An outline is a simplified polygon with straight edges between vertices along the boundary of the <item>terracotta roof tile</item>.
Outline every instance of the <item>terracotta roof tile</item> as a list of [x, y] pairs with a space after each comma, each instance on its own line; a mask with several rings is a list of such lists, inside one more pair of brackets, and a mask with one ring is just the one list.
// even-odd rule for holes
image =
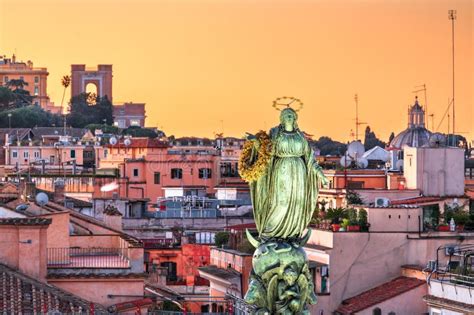
[[86, 313], [93, 307], [96, 312], [102, 314], [107, 313], [106, 309], [101, 305], [87, 301], [79, 297], [54, 286], [54, 285], [43, 283], [12, 268], [0, 263], [0, 280], [3, 284], [0, 288], [0, 295], [3, 301], [7, 300], [10, 303], [0, 304], [3, 310], [7, 314], [39, 314], [47, 313], [54, 310], [63, 314], [78, 313]]
[[409, 198], [411, 199], [397, 200], [393, 200], [389, 203], [392, 205], [401, 205], [418, 204], [430, 202], [437, 202], [443, 200], [442, 198], [436, 197], [429, 197], [419, 196], [421, 197]]
[[0, 219], [0, 225], [14, 225], [18, 226], [35, 225], [47, 225], [51, 224], [52, 220], [51, 219], [43, 218], [30, 217], [28, 218], [4, 218]]
[[390, 299], [425, 284], [426, 282], [422, 280], [408, 277], [400, 276], [390, 281], [371, 289], [351, 298], [344, 300], [336, 311], [336, 314], [346, 315], [353, 314]]

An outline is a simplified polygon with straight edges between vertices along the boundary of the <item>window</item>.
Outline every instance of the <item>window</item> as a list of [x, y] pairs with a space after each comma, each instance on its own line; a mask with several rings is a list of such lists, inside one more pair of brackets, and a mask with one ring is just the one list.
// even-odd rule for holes
[[8, 76], [4, 76], [4, 83], [8, 83], [9, 79]]
[[12, 158], [17, 158], [18, 157], [18, 153], [15, 149], [15, 151], [12, 151]]
[[34, 78], [34, 83], [37, 83], [35, 84], [39, 83], [39, 78], [40, 77], [36, 76]]
[[372, 313], [374, 314], [372, 315], [382, 315], [382, 312], [380, 308], [374, 308]]
[[174, 179], [181, 179], [182, 177], [182, 169], [180, 168], [172, 168], [171, 171], [171, 178]]
[[130, 119], [130, 126], [140, 126], [140, 120], [138, 119]]
[[54, 164], [55, 162], [55, 157], [56, 156], [52, 155], [50, 157], [50, 164]]
[[24, 77], [22, 76], [21, 75], [19, 79], [23, 81], [24, 81]]
[[154, 184], [160, 184], [160, 172], [155, 172], [154, 175]]
[[209, 168], [202, 168], [200, 169], [199, 170], [199, 178], [203, 179], [207, 179], [211, 178], [212, 174], [212, 170]]
[[39, 93], [39, 88], [40, 87], [36, 86], [34, 88], [34, 95], [38, 95]]
[[40, 156], [40, 152], [39, 151], [35, 151], [34, 153], [34, 157], [37, 158], [41, 157]]
[[29, 152], [27, 151], [22, 152], [25, 154], [23, 154], [24, 158], [28, 158], [29, 156]]
[[138, 177], [139, 175], [139, 171], [136, 167], [134, 170], [133, 168], [133, 175], [134, 177]]
[[108, 154], [108, 150], [106, 149], [104, 149], [104, 158], [107, 158]]
[[76, 158], [76, 154], [75, 150], [71, 150], [70, 153], [70, 157], [72, 158]]

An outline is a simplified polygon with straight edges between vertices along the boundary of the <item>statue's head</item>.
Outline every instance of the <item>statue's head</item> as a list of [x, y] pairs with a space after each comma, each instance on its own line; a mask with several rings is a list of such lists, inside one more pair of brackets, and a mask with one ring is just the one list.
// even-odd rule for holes
[[287, 107], [281, 111], [280, 118], [280, 124], [282, 125], [286, 125], [288, 122], [289, 124], [291, 123], [293, 127], [293, 129], [298, 129], [297, 121], [298, 117], [298, 116], [295, 110], [289, 107]]

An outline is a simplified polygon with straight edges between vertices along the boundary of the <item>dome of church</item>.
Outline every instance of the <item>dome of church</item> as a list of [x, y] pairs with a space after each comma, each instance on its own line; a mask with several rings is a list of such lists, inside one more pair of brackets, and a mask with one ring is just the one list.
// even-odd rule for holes
[[418, 103], [418, 99], [415, 99], [415, 104], [410, 107], [408, 114], [408, 128], [401, 132], [393, 138], [390, 143], [389, 147], [396, 149], [402, 149], [406, 145], [413, 147], [421, 147], [425, 146], [429, 144], [429, 139], [432, 133], [427, 129], [425, 127], [425, 112], [421, 105]]

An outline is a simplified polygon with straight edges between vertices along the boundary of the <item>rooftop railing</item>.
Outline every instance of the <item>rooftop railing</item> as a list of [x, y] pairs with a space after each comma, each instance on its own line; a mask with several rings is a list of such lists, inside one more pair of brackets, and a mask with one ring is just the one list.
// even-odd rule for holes
[[129, 250], [128, 248], [47, 248], [47, 267], [50, 268], [130, 268]]

